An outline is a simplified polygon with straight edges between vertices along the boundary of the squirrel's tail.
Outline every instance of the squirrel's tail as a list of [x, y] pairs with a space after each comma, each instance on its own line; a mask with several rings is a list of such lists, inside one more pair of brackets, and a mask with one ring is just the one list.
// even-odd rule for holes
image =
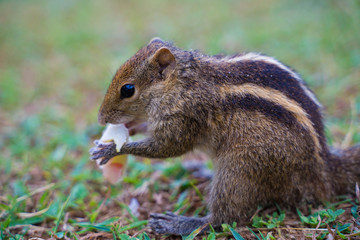
[[333, 188], [336, 194], [350, 193], [354, 192], [356, 183], [360, 184], [360, 144], [358, 144], [343, 150], [335, 149], [332, 150], [329, 159], [329, 163], [328, 165], [330, 174], [329, 175], [330, 179], [328, 180], [333, 183]]

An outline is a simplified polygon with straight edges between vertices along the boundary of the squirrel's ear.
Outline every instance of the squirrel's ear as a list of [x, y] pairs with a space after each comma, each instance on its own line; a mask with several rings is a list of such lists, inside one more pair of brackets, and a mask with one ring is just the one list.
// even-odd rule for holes
[[164, 43], [162, 39], [158, 37], [155, 37], [151, 39], [149, 43], [150, 44], [154, 42]]
[[176, 65], [176, 60], [174, 56], [171, 51], [167, 48], [165, 47], [161, 47], [163, 48], [158, 49], [155, 53], [151, 58], [151, 61], [152, 63], [157, 65], [159, 70], [159, 72], [162, 76], [166, 76], [167, 77], [173, 73], [175, 69]]

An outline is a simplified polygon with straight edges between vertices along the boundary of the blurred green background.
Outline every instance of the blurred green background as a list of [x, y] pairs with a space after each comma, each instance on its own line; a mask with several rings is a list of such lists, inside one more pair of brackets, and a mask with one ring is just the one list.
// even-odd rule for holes
[[[297, 70], [314, 91], [323, 105], [326, 115], [327, 135], [330, 143], [337, 146], [346, 146], [360, 141], [360, 26], [360, 2], [356, 0], [340, 1], [302, 1], [270, 0], [178, 1], [153, 0], [147, 1], [98, 1], [94, 0], [72, 1], [68, 0], [38, 1], [2, 0], [0, 4], [0, 179], [1, 214], [0, 218], [2, 230], [25, 221], [15, 213], [37, 211], [51, 206], [47, 213], [28, 223], [47, 221], [52, 229], [62, 222], [62, 215], [67, 206], [62, 209], [69, 193], [75, 188], [79, 202], [73, 201], [72, 207], [84, 212], [87, 217], [96, 210], [102, 199], [104, 180], [94, 163], [89, 161], [87, 152], [93, 137], [100, 134], [102, 129], [97, 123], [97, 111], [113, 75], [119, 66], [152, 38], [158, 36], [185, 49], [198, 49], [208, 54], [245, 52], [254, 51], [273, 56]], [[21, 196], [50, 183], [56, 183], [43, 199], [32, 203], [15, 201]]]

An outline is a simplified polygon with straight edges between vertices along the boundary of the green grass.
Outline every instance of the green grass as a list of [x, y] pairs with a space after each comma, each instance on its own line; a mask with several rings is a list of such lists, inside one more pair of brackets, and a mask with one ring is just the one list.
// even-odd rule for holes
[[[123, 239], [149, 239], [155, 237], [146, 227], [146, 220], [150, 211], [172, 210], [182, 214], [193, 213], [200, 215], [206, 214], [204, 191], [204, 182], [193, 177], [181, 167], [180, 159], [157, 162], [132, 158], [124, 183], [112, 186], [106, 183], [94, 162], [89, 161], [88, 151], [94, 139], [101, 134], [102, 129], [97, 123], [97, 111], [114, 72], [122, 63], [155, 36], [175, 42], [178, 46], [187, 49], [198, 49], [209, 54], [254, 51], [274, 56], [297, 70], [316, 93], [326, 112], [326, 131], [329, 143], [336, 146], [348, 146], [360, 141], [360, 2], [355, 0], [341, 1], [237, 1], [192, 1], [188, 0], [175, 2], [155, 0], [149, 1], [59, 1], [5, 1], [0, 1], [0, 231], [0, 239], [26, 239], [31, 236], [64, 238], [97, 237]], [[226, 228], [220, 233], [211, 232], [206, 239], [236, 237], [266, 239], [287, 234], [284, 223], [290, 220], [294, 223], [286, 226], [306, 229], [313, 228], [318, 222], [317, 215], [326, 218], [321, 224], [340, 229], [338, 236], [350, 236], [351, 217], [358, 217], [355, 198], [348, 203], [341, 204], [319, 214], [300, 217], [287, 212], [285, 220], [272, 212], [261, 212], [256, 220], [259, 228], [250, 231], [246, 228]], [[140, 204], [138, 216], [133, 214], [127, 205], [135, 197]], [[324, 231], [307, 231], [324, 240], [328, 230], [325, 226]], [[340, 208], [346, 211], [330, 222], [325, 221]], [[274, 225], [278, 230], [266, 228]]]

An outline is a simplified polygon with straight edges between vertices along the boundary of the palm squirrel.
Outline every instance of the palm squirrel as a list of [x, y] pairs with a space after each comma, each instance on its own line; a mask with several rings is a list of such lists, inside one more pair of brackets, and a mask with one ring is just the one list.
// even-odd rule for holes
[[114, 124], [125, 123], [129, 126], [147, 122], [149, 137], [140, 141], [126, 143], [118, 153], [113, 143], [98, 145], [91, 152], [93, 159], [102, 158], [102, 165], [117, 154], [130, 154], [152, 158], [165, 158], [178, 156], [195, 149], [199, 149], [209, 154], [213, 161], [214, 171], [208, 204], [210, 214], [202, 218], [178, 216], [171, 213], [150, 215], [149, 224], [154, 231], [161, 234], [187, 235], [195, 229], [208, 223], [218, 226], [224, 223], [247, 221], [258, 205], [279, 204], [290, 206], [311, 202], [318, 203], [337, 194], [352, 192], [356, 182], [360, 182], [360, 144], [345, 150], [332, 150], [327, 145], [325, 137], [320, 104], [312, 92], [295, 71], [273, 58], [255, 53], [240, 54], [229, 56], [219, 55], [209, 56], [197, 51], [185, 51], [158, 38], [154, 38], [119, 68], [112, 81], [99, 111], [98, 120], [101, 124], [110, 123]]

